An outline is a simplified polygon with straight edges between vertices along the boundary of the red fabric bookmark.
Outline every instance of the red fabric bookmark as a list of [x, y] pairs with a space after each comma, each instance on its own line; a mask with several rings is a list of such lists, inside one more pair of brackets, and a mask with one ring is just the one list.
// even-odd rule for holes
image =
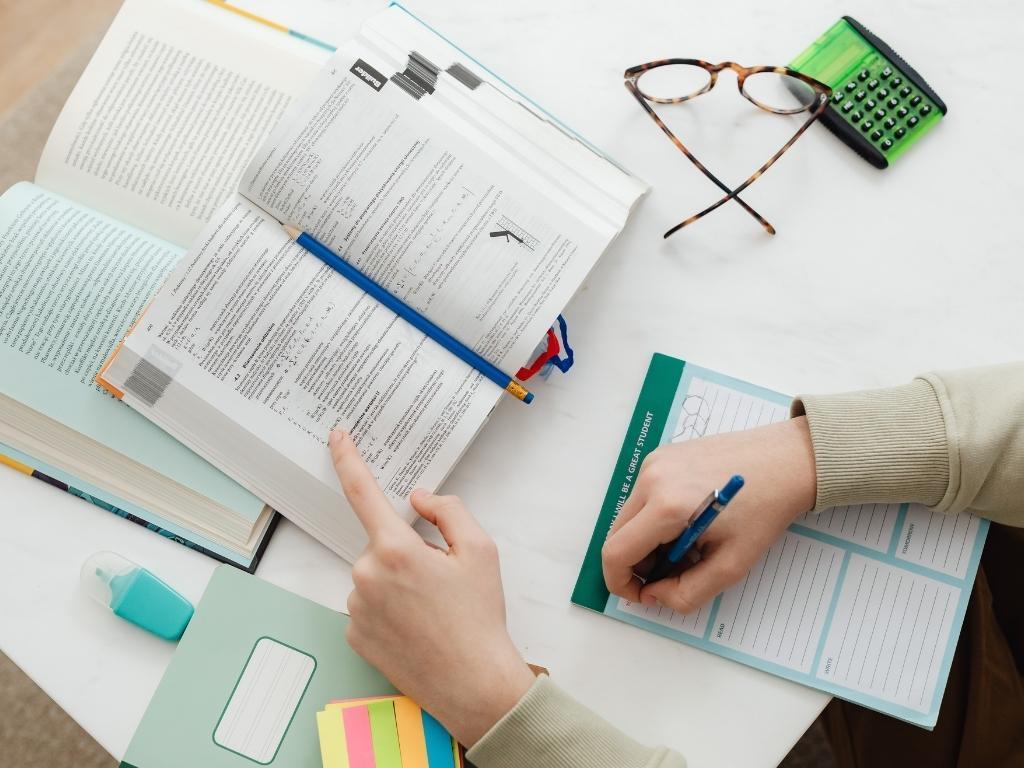
[[548, 329], [547, 334], [547, 348], [535, 360], [526, 367], [520, 368], [515, 376], [522, 381], [526, 381], [532, 377], [553, 357], [557, 357], [559, 350], [559, 345], [557, 337], [553, 329]]

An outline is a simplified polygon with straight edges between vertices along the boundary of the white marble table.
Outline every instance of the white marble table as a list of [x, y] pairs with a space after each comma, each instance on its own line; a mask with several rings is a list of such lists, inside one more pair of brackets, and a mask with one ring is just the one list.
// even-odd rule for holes
[[[1024, 6], [877, 2], [712, 3], [476, 2], [408, 3], [417, 12], [653, 185], [651, 193], [567, 310], [578, 361], [571, 374], [539, 385], [534, 406], [505, 402], [445, 486], [463, 497], [500, 544], [511, 630], [526, 658], [549, 667], [560, 684], [641, 740], [680, 748], [694, 767], [776, 765], [828, 701], [825, 695], [575, 608], [568, 599], [650, 353], [667, 352], [782, 391], [823, 391], [902, 383], [918, 371], [1006, 361], [1024, 355], [1024, 274], [1019, 206], [1024, 166], [1017, 138], [1021, 116], [1020, 82], [1003, 83], [1016, 57]], [[895, 44], [948, 102], [951, 114], [923, 143], [887, 172], [875, 171], [817, 125], [744, 198], [774, 223], [780, 233], [771, 239], [735, 204], [664, 242], [663, 230], [717, 198], [717, 191], [668, 143], [622, 88], [624, 67], [669, 55], [769, 64], [784, 63], [846, 11]], [[174, 648], [106, 614], [78, 592], [78, 569], [87, 554], [111, 548], [144, 564], [197, 601], [215, 563], [13, 471], [0, 471], [0, 647], [110, 752], [121, 757]], [[677, 129], [713, 171], [734, 182], [743, 178], [786, 140], [786, 124], [758, 113], [737, 95], [727, 73], [720, 88], [677, 114]], [[343, 608], [350, 585], [348, 566], [287, 522], [271, 543], [258, 575], [333, 608]], [[247, 6], [326, 39], [340, 39], [382, 2], [248, 0]]]

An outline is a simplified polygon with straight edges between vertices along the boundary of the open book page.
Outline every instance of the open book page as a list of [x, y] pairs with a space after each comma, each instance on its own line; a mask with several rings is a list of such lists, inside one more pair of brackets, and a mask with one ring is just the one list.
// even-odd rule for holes
[[238, 195], [222, 207], [175, 270], [103, 376], [106, 381], [124, 392], [124, 401], [169, 430], [343, 556], [354, 559], [365, 541], [361, 528], [344, 501], [325, 445], [329, 432], [337, 425], [349, 430], [388, 497], [411, 519], [406, 497], [417, 486], [437, 488], [475, 435], [503, 391], [290, 241], [275, 220]]
[[522, 365], [589, 272], [618, 229], [610, 223], [583, 216], [579, 203], [571, 208], [549, 194], [548, 186], [531, 186], [472, 143], [424, 106], [433, 96], [418, 99], [387, 77], [385, 67], [366, 49], [350, 43], [335, 55], [303, 98], [292, 106], [245, 172], [239, 191], [279, 220], [305, 229], [383, 286], [496, 364], [513, 371]]
[[[63, 425], [122, 455], [255, 521], [265, 506], [252, 495], [167, 434], [99, 388], [93, 380], [101, 365], [183, 253], [175, 246], [25, 181], [9, 189], [0, 199], [0, 296], [4, 297], [0, 325], [0, 402], [6, 414], [0, 425], [1, 441], [31, 456], [42, 457], [47, 453], [39, 444], [41, 426], [24, 422], [26, 408], [44, 415], [56, 425]], [[108, 488], [141, 507], [149, 506], [136, 488]], [[98, 470], [95, 465], [76, 468], [72, 473], [88, 480]]]
[[[368, 19], [359, 32], [359, 43], [371, 52], [368, 62], [379, 61], [404, 84], [423, 76], [434, 90], [421, 96], [421, 106], [530, 185], [543, 190], [562, 205], [573, 209], [597, 231], [619, 231], [631, 209], [648, 187], [548, 111], [515, 88], [465, 50], [438, 33], [402, 5], [394, 5]], [[546, 66], [541, 58], [524, 58], [524, 65], [537, 70]]]
[[[896, 503], [867, 503], [801, 515], [740, 582], [694, 613], [682, 616], [665, 607], [639, 605], [606, 593], [595, 604], [581, 591], [582, 603], [622, 620], [930, 728], [934, 724], [989, 523], [970, 514], [943, 515], [919, 506]], [[656, 355], [627, 440], [626, 457], [637, 456], [636, 465], [653, 446], [769, 424], [787, 419], [791, 398], [684, 362]], [[606, 531], [618, 502], [626, 499], [636, 472], [621, 460], [598, 527]], [[638, 416], [652, 431], [641, 436], [633, 433]]]
[[234, 191], [242, 169], [294, 96], [303, 91], [328, 54], [322, 49], [203, 2], [175, 2], [171, 0], [126, 0], [55, 124], [37, 170], [36, 183], [185, 248], [224, 199]]

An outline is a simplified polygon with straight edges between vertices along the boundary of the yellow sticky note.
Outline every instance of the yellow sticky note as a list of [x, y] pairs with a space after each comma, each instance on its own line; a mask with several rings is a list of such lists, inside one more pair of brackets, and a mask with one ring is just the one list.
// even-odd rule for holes
[[349, 768], [348, 754], [343, 721], [339, 710], [335, 708], [322, 711], [316, 713], [323, 768]]
[[394, 699], [395, 713], [403, 764], [403, 768], [429, 768], [425, 737], [420, 707], [411, 699], [405, 696]]

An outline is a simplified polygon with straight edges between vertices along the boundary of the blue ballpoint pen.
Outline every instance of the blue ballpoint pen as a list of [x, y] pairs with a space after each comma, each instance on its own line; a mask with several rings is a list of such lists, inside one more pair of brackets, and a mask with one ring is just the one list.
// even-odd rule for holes
[[514, 379], [424, 316], [310, 235], [290, 225], [282, 224], [283, 228], [292, 240], [372, 297], [466, 363], [515, 397], [527, 404], [532, 402], [534, 395]]
[[734, 475], [721, 490], [713, 491], [691, 516], [685, 529], [644, 579], [646, 585], [665, 578], [680, 561], [718, 515], [744, 485], [743, 476]]

